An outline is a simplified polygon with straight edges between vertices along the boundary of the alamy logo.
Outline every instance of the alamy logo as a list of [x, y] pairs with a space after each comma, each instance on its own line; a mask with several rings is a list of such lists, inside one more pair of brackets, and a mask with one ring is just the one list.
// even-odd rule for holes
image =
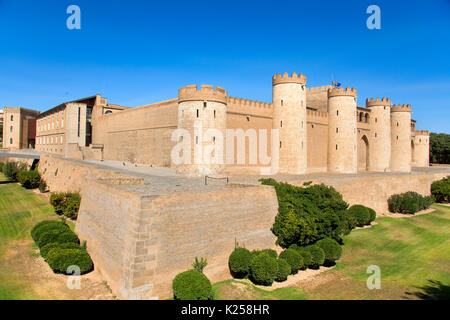
[[66, 284], [68, 289], [72, 290], [77, 289], [81, 289], [81, 270], [78, 266], [74, 265], [67, 267], [67, 274], [71, 274], [72, 275], [68, 277]]
[[[268, 130], [264, 129], [255, 130], [255, 129], [226, 129], [225, 132], [215, 128], [209, 128], [204, 131], [200, 120], [194, 123], [193, 137], [190, 131], [183, 129], [177, 129], [172, 132], [171, 140], [178, 143], [173, 148], [171, 152], [171, 160], [175, 165], [192, 164], [201, 165], [203, 164], [208, 165], [213, 164], [222, 165], [226, 164], [251, 165], [259, 166], [260, 174], [265, 175], [275, 174], [278, 172], [279, 158], [279, 133], [278, 129], [271, 129], [270, 133], [271, 139], [270, 146], [271, 156], [268, 155], [269, 145]], [[247, 138], [248, 140], [248, 153], [246, 152]], [[248, 163], [245, 162], [248, 155]]]
[[371, 5], [367, 8], [366, 12], [367, 14], [371, 14], [368, 18], [366, 22], [367, 28], [371, 30], [376, 29], [381, 29], [381, 10], [379, 6], [375, 5]]
[[77, 29], [77, 30], [81, 29], [81, 10], [79, 6], [75, 5], [71, 5], [67, 7], [66, 13], [71, 15], [66, 19], [66, 25], [69, 30], [72, 30]]
[[379, 266], [375, 265], [371, 265], [367, 268], [366, 272], [367, 274], [371, 274], [368, 278], [366, 282], [367, 288], [370, 290], [377, 289], [381, 289], [381, 271]]

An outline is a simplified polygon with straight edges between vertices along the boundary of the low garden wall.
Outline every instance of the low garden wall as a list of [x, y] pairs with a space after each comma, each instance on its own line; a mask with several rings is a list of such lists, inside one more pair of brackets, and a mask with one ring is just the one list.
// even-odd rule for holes
[[387, 200], [391, 195], [402, 193], [409, 191], [414, 191], [424, 195], [430, 195], [430, 189], [432, 182], [441, 179], [450, 175], [450, 170], [442, 170], [442, 172], [416, 172], [409, 174], [379, 174], [370, 176], [334, 177], [324, 177], [313, 179], [309, 179], [289, 180], [288, 183], [299, 186], [302, 186], [304, 182], [313, 181], [313, 183], [322, 183], [334, 187], [343, 195], [343, 199], [351, 205], [356, 204], [361, 204], [373, 208], [378, 214], [388, 212], [388, 205]]

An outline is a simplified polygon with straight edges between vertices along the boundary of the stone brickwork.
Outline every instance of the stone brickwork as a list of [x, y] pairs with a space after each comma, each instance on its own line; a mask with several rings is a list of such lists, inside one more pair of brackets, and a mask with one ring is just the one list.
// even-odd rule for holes
[[214, 282], [229, 279], [228, 262], [229, 254], [233, 251], [236, 241], [250, 249], [275, 248], [275, 239], [270, 230], [277, 212], [278, 204], [274, 188], [265, 186], [230, 185], [226, 187], [200, 191], [195, 190], [163, 195], [149, 195], [133, 190], [132, 185], [125, 189], [110, 182], [114, 180], [90, 180], [83, 188], [81, 205], [76, 230], [81, 240], [86, 240], [88, 250], [95, 263], [95, 267], [105, 278], [115, 294], [124, 299], [147, 299], [154, 298], [165, 299], [172, 296], [171, 283], [176, 274], [191, 268], [195, 257], [204, 257], [209, 261], [204, 273]]

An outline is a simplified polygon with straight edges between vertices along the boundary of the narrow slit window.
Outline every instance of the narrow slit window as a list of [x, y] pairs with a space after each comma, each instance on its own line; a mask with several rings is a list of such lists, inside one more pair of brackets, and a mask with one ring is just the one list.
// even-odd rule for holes
[[198, 119], [199, 115], [199, 109], [197, 109], [196, 112], [196, 116]]

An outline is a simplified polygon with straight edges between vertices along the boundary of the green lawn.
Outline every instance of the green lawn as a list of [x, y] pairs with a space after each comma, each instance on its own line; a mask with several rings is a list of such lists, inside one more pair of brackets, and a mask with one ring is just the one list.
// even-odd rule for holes
[[[247, 284], [249, 290], [244, 290], [233, 280], [213, 284], [217, 299], [263, 298], [324, 299], [430, 299], [443, 298], [450, 299], [450, 207], [434, 204], [435, 212], [428, 214], [405, 218], [381, 218], [376, 220], [378, 224], [368, 229], [355, 230], [344, 239], [343, 254], [336, 267], [317, 276], [317, 279], [296, 284], [294, 288], [285, 288], [274, 291], [261, 292], [262, 290]], [[369, 275], [365, 272], [370, 265], [380, 266], [381, 276], [381, 289], [368, 290], [366, 282]]]
[[[0, 173], [0, 300], [11, 299], [30, 299], [39, 298], [36, 294], [20, 276], [14, 273], [15, 266], [7, 262], [7, 251], [11, 246], [26, 240], [31, 240], [30, 231], [33, 225], [39, 221], [51, 217], [56, 217], [52, 207], [46, 202], [31, 192], [23, 188], [18, 184], [10, 182]], [[31, 244], [29, 248], [31, 252]]]

